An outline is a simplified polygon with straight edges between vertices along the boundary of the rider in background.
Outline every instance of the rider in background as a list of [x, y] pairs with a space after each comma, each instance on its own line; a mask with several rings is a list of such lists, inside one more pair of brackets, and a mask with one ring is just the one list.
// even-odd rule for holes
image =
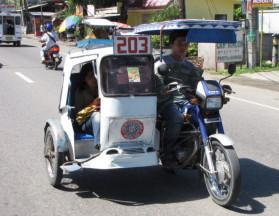
[[[184, 123], [184, 119], [175, 102], [182, 98], [183, 96], [178, 94], [174, 96], [172, 95], [164, 94], [164, 87], [173, 82], [178, 82], [182, 84], [191, 86], [194, 90], [198, 80], [200, 80], [203, 71], [194, 66], [192, 63], [187, 60], [186, 56], [186, 52], [189, 44], [187, 42], [187, 31], [181, 31], [177, 30], [172, 32], [171, 33], [169, 39], [170, 47], [172, 51], [170, 55], [163, 56], [162, 61], [157, 61], [155, 64], [155, 72], [158, 78], [159, 83], [157, 87], [159, 95], [158, 98], [158, 111], [166, 122], [166, 130], [164, 139], [165, 147], [164, 153], [162, 159], [166, 165], [175, 165], [174, 146], [179, 136], [181, 130]], [[158, 74], [158, 67], [163, 64], [166, 64], [171, 69], [168, 75], [164, 77]]]
[[53, 25], [51, 23], [47, 23], [45, 26], [45, 29], [46, 31], [41, 38], [40, 42], [41, 41], [43, 43], [42, 48], [40, 53], [42, 62], [43, 64], [45, 61], [45, 55], [46, 55], [48, 50], [55, 45], [58, 39], [57, 33], [53, 32]]

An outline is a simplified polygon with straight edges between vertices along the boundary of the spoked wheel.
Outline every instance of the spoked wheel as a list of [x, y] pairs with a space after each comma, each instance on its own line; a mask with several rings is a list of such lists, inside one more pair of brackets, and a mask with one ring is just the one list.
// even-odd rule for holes
[[54, 143], [54, 138], [53, 133], [50, 127], [46, 130], [46, 135], [44, 153], [45, 159], [47, 172], [50, 184], [55, 187], [58, 187], [61, 183], [61, 182], [63, 175], [63, 171], [60, 167], [64, 162], [64, 153], [58, 151], [55, 144]]
[[[212, 143], [212, 160], [216, 171], [216, 175], [211, 175], [205, 172], [204, 174], [204, 178], [207, 189], [210, 195], [214, 202], [221, 206], [227, 207], [231, 205], [237, 199], [240, 189], [241, 180], [239, 160], [233, 147], [224, 147], [219, 141], [213, 140]], [[204, 153], [203, 162], [203, 166], [208, 169], [207, 159]]]

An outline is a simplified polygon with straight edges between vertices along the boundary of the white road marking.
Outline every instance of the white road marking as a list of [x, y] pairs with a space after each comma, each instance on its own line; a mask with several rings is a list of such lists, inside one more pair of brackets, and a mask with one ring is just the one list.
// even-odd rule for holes
[[26, 76], [19, 72], [15, 72], [15, 74], [28, 83], [30, 83], [30, 84], [35, 82]]
[[279, 111], [279, 108], [263, 104], [248, 100], [241, 98], [230, 96], [229, 96], [230, 98], [243, 102], [248, 103], [254, 105], [261, 106], [259, 107], [267, 108], [272, 110]]

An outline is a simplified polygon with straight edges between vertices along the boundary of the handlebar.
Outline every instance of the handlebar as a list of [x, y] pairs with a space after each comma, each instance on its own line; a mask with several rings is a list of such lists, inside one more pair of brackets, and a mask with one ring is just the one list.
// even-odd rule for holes
[[176, 91], [180, 91], [181, 89], [185, 89], [187, 91], [192, 93], [193, 91], [192, 87], [187, 85], [183, 85], [176, 82], [172, 82], [174, 83], [169, 83], [168, 86], [168, 88], [171, 88], [166, 92], [171, 93]]
[[224, 93], [230, 94], [234, 94], [236, 93], [232, 90], [231, 86], [227, 85], [222, 85], [222, 90], [223, 88]]

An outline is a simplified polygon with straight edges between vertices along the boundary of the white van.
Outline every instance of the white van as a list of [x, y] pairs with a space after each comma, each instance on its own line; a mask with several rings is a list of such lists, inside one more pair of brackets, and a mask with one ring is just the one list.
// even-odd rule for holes
[[21, 15], [19, 14], [4, 12], [5, 13], [0, 13], [0, 43], [13, 43], [14, 46], [20, 46], [21, 44], [22, 35], [21, 26]]

